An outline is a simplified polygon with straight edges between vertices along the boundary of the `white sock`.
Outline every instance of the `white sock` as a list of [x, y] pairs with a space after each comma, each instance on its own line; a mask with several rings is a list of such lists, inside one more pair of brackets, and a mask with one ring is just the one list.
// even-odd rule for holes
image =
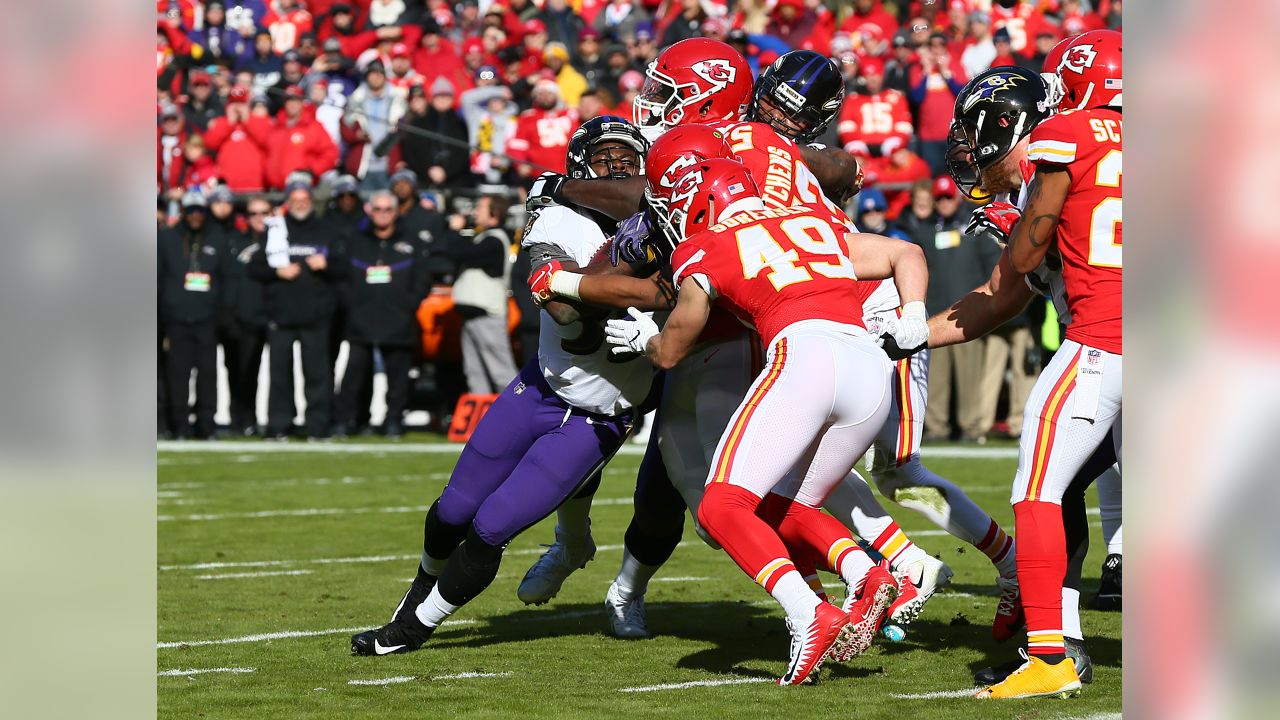
[[427, 599], [415, 609], [415, 614], [419, 621], [430, 627], [437, 627], [449, 616], [458, 610], [460, 606], [453, 605], [445, 601], [440, 594], [439, 585], [432, 589]]
[[589, 496], [585, 498], [571, 498], [563, 503], [557, 510], [557, 521], [556, 538], [564, 545], [571, 555], [578, 555], [587, 549], [590, 538], [590, 513], [593, 496]]
[[793, 569], [784, 574], [775, 584], [770, 594], [780, 603], [788, 616], [795, 619], [807, 622], [813, 618], [817, 606], [821, 602], [799, 572]]
[[660, 568], [660, 566], [643, 564], [631, 554], [630, 550], [624, 547], [623, 560], [618, 574], [615, 581], [624, 599], [629, 600], [635, 597], [644, 595], [649, 581]]
[[1080, 591], [1064, 587], [1062, 591], [1062, 627], [1064, 636], [1079, 640], [1083, 640], [1079, 610]]
[[1121, 526], [1116, 528], [1115, 532], [1107, 542], [1108, 554], [1112, 554], [1123, 555], [1123, 527]]
[[847, 585], [854, 586], [863, 582], [867, 574], [875, 565], [866, 552], [860, 549], [847, 553], [838, 570], [841, 577]]
[[427, 573], [434, 576], [439, 577], [447, 564], [449, 558], [440, 559], [431, 557], [424, 550], [420, 563], [420, 567]]

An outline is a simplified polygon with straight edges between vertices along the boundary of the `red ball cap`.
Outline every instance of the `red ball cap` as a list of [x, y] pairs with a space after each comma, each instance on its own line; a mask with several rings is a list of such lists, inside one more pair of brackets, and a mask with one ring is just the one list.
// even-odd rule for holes
[[946, 175], [941, 175], [934, 180], [933, 187], [933, 195], [936, 197], [956, 197], [959, 193], [958, 188], [950, 176]]

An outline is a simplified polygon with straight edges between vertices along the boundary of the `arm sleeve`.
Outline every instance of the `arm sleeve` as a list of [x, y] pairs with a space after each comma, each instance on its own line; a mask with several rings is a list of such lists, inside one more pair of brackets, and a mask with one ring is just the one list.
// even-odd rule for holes
[[564, 249], [557, 245], [545, 242], [527, 243], [522, 244], [529, 252], [532, 268], [537, 268], [553, 261], [568, 262], [577, 262]]

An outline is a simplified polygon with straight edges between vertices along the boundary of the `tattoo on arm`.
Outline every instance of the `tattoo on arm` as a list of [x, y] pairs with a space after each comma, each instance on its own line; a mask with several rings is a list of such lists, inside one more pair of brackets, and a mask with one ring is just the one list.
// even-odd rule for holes
[[674, 289], [667, 281], [660, 277], [654, 277], [654, 281], [656, 288], [656, 292], [654, 298], [654, 305], [658, 307], [674, 308], [676, 303], [677, 299]]
[[1043, 214], [1032, 219], [1029, 227], [1028, 238], [1033, 248], [1041, 248], [1054, 239], [1060, 216], [1051, 214]]

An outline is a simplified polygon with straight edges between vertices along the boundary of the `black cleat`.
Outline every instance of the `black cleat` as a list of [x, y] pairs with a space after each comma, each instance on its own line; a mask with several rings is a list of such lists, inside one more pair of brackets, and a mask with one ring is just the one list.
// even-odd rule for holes
[[[1083, 641], [1067, 637], [1065, 639], [1066, 655], [1074, 661], [1077, 674], [1082, 684], [1088, 684], [1092, 682], [1093, 676], [1093, 668], [1091, 660], [1083, 645]], [[974, 684], [978, 686], [989, 686], [1002, 682], [1011, 674], [1022, 666], [1026, 662], [1021, 658], [992, 667], [983, 668], [976, 672], [974, 678]]]
[[1122, 611], [1122, 554], [1109, 554], [1103, 562], [1100, 586], [1097, 594], [1089, 601], [1088, 605], [1091, 609], [1106, 611]]
[[438, 577], [427, 573], [419, 566], [416, 576], [412, 584], [393, 613], [392, 622], [411, 625], [419, 623], [415, 614], [416, 609], [428, 596], [438, 581]]
[[411, 623], [392, 622], [380, 628], [353, 635], [351, 639], [351, 650], [353, 655], [372, 656], [407, 653], [418, 650], [435, 630], [415, 620]]

